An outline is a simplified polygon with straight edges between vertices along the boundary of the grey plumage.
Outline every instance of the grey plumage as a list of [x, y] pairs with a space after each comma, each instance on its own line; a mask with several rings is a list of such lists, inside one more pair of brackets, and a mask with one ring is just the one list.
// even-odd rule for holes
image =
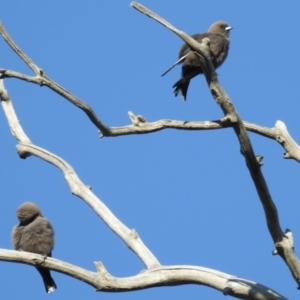
[[[193, 38], [201, 44], [202, 39], [206, 38], [210, 38], [210, 48], [212, 60], [213, 64], [216, 70], [223, 62], [226, 58], [228, 54], [229, 46], [229, 32], [232, 28], [227, 23], [222, 21], [219, 21], [212, 24], [209, 29], [206, 33], [192, 35], [192, 39]], [[175, 97], [180, 93], [185, 101], [190, 80], [199, 74], [204, 74], [200, 64], [199, 60], [195, 54], [191, 51], [187, 44], [184, 44], [181, 48], [179, 54], [179, 60], [169, 69], [165, 72], [162, 76], [164, 75], [177, 64], [183, 62], [182, 71], [182, 75], [180, 79], [173, 85]]]
[[[26, 202], [17, 208], [17, 216], [20, 222], [20, 223], [14, 226], [12, 233], [12, 238], [15, 251], [16, 250], [25, 251], [39, 254], [51, 257], [51, 253], [54, 246], [54, 232], [53, 228], [51, 224], [47, 219], [43, 217], [42, 213], [38, 206], [31, 202]], [[53, 292], [57, 288], [55, 283], [50, 274], [50, 270], [40, 267], [36, 267], [43, 279], [45, 287], [47, 293]]]

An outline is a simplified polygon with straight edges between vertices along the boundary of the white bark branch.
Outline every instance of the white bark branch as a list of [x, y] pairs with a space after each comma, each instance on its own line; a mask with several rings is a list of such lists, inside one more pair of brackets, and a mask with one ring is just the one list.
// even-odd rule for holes
[[116, 292], [132, 291], [161, 286], [170, 286], [188, 284], [204, 285], [220, 291], [225, 295], [229, 295], [235, 298], [253, 300], [288, 300], [286, 298], [269, 288], [252, 281], [247, 280], [208, 268], [182, 265], [183, 266], [161, 266], [148, 270], [142, 272], [134, 276], [123, 278], [118, 278], [111, 275], [105, 268], [101, 262], [95, 262], [97, 272], [92, 272], [79, 267], [51, 257], [44, 258], [44, 256], [27, 252], [0, 249], [0, 260], [4, 261], [24, 263], [35, 266], [41, 266], [79, 279], [94, 287], [97, 291]]
[[50, 152], [31, 143], [31, 142], [24, 132], [18, 120], [14, 110], [12, 102], [9, 97], [2, 80], [0, 80], [0, 93], [1, 103], [4, 111], [11, 131], [19, 142], [17, 149], [21, 158], [25, 158], [31, 155], [34, 155], [52, 164], [60, 169], [63, 173], [72, 193], [86, 202], [96, 213], [127, 245], [133, 252], [135, 252], [148, 268], [152, 268], [156, 266], [160, 265], [158, 261], [148, 248], [143, 243], [134, 229], [132, 231], [124, 225], [121, 221], [117, 219], [111, 211], [107, 208], [103, 202], [93, 194], [89, 187], [83, 184], [72, 167], [64, 160], [60, 157]]
[[[129, 111], [128, 114], [133, 124], [119, 127], [109, 127], [109, 137], [114, 137], [123, 135], [138, 134], [145, 134], [162, 130], [167, 129], [190, 130], [212, 130], [228, 128], [232, 128], [232, 123], [226, 122], [222, 122], [222, 120], [204, 121], [186, 121], [165, 119], [152, 122], [148, 122], [142, 115], [135, 116], [133, 112]], [[300, 162], [300, 147], [296, 142], [289, 134], [286, 126], [283, 122], [278, 120], [275, 124], [275, 127], [271, 128], [251, 123], [246, 121], [242, 121], [246, 130], [277, 141], [286, 151], [283, 157], [293, 159]], [[103, 135], [99, 136], [103, 138]]]
[[107, 126], [100, 120], [90, 106], [71, 93], [61, 86], [49, 78], [44, 71], [35, 64], [17, 45], [11, 38], [1, 22], [0, 23], [0, 33], [6, 42], [17, 54], [34, 72], [36, 76], [30, 76], [16, 72], [3, 69], [0, 69], [1, 78], [8, 78], [13, 77], [21, 79], [29, 82], [38, 84], [41, 86], [46, 86], [54, 91], [85, 112], [86, 114], [94, 125], [105, 134], [108, 130]]

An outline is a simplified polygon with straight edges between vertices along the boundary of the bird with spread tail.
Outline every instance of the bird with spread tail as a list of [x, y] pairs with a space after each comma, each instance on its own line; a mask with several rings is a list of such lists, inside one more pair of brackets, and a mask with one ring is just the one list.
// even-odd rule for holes
[[[206, 33], [197, 34], [190, 36], [200, 43], [205, 38], [209, 38], [210, 42], [210, 50], [212, 62], [216, 70], [225, 60], [228, 54], [230, 40], [229, 39], [229, 31], [234, 27], [230, 27], [225, 21], [219, 21], [212, 24], [209, 29]], [[190, 49], [186, 43], [180, 48], [179, 55], [179, 60], [174, 63], [162, 76], [169, 72], [172, 68], [178, 64], [183, 62], [181, 78], [173, 85], [174, 90], [174, 94], [176, 97], [179, 93], [185, 101], [186, 99], [189, 84], [191, 79], [199, 74], [203, 74], [203, 71], [201, 67], [200, 62], [196, 55]]]
[[[51, 257], [51, 253], [54, 246], [54, 232], [53, 228], [51, 224], [47, 219], [43, 217], [42, 213], [38, 206], [31, 202], [26, 202], [17, 208], [17, 216], [20, 222], [20, 223], [14, 226], [12, 233], [12, 239], [15, 250], [24, 251], [40, 254], [46, 257], [47, 256]], [[50, 274], [50, 270], [40, 267], [36, 267], [36, 268], [42, 277], [45, 287], [47, 293], [53, 292], [57, 287], [55, 283]]]

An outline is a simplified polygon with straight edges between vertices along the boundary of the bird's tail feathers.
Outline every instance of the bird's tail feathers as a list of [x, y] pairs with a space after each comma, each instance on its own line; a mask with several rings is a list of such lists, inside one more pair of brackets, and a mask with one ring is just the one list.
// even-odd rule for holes
[[42, 276], [46, 291], [48, 293], [54, 292], [57, 287], [52, 277], [51, 278], [50, 270], [42, 268], [37, 268], [37, 269], [41, 275]]
[[187, 92], [189, 84], [190, 81], [188, 80], [187, 82], [185, 78], [180, 78], [173, 86], [173, 88], [175, 88], [173, 93], [174, 93], [175, 96], [178, 96], [178, 93], [184, 101], [186, 100]]

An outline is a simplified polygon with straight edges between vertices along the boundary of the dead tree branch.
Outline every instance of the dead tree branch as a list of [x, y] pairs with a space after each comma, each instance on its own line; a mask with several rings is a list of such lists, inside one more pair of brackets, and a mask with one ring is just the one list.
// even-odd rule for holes
[[17, 45], [11, 38], [1, 22], [0, 23], [0, 33], [5, 41], [28, 66], [32, 69], [36, 76], [34, 77], [22, 74], [17, 72], [1, 69], [0, 70], [1, 78], [9, 78], [13, 77], [43, 86], [46, 86], [54, 91], [85, 112], [93, 124], [105, 135], [109, 130], [109, 129], [97, 116], [90, 106], [71, 93], [48, 77], [45, 72], [34, 63]]
[[[203, 130], [211, 130], [231, 128], [232, 124], [228, 122], [222, 122], [221, 120], [203, 121], [185, 121], [165, 119], [152, 122], [148, 122], [143, 116], [139, 115], [135, 116], [132, 112], [128, 112], [129, 117], [132, 121], [132, 125], [129, 125], [117, 127], [109, 127], [109, 134], [105, 137], [114, 137], [123, 135], [140, 134], [145, 134], [167, 129], [190, 130], [194, 130], [198, 131]], [[283, 157], [285, 158], [294, 159], [300, 163], [300, 147], [290, 135], [285, 124], [281, 121], [277, 120], [273, 129], [248, 122], [242, 121], [246, 130], [276, 141], [284, 148], [286, 152]]]
[[33, 144], [22, 129], [14, 110], [12, 102], [5, 88], [4, 87], [3, 80], [0, 80], [0, 97], [2, 105], [4, 111], [11, 131], [18, 141], [19, 143], [17, 146], [18, 153], [21, 158], [25, 158], [31, 155], [33, 155], [50, 163], [59, 168], [63, 173], [66, 180], [70, 187], [72, 194], [76, 195], [86, 202], [96, 213], [127, 245], [133, 252], [135, 252], [148, 268], [152, 268], [156, 266], [160, 265], [158, 261], [148, 248], [145, 246], [135, 230], [131, 230], [124, 225], [121, 221], [117, 219], [101, 200], [94, 195], [90, 188], [83, 184], [72, 167], [64, 160], [58, 156], [48, 151]]
[[142, 272], [134, 276], [123, 278], [113, 277], [105, 268], [101, 262], [94, 262], [98, 272], [93, 272], [54, 258], [49, 257], [45, 260], [44, 256], [27, 252], [0, 249], [0, 261], [18, 262], [35, 266], [41, 266], [76, 278], [94, 287], [97, 291], [114, 292], [119, 292], [139, 290], [159, 286], [168, 286], [181, 285], [189, 283], [208, 286], [221, 291], [225, 295], [229, 295], [240, 299], [261, 300], [286, 300], [288, 299], [267, 287], [254, 282], [233, 276], [214, 270], [206, 268], [191, 266], [160, 266]]

